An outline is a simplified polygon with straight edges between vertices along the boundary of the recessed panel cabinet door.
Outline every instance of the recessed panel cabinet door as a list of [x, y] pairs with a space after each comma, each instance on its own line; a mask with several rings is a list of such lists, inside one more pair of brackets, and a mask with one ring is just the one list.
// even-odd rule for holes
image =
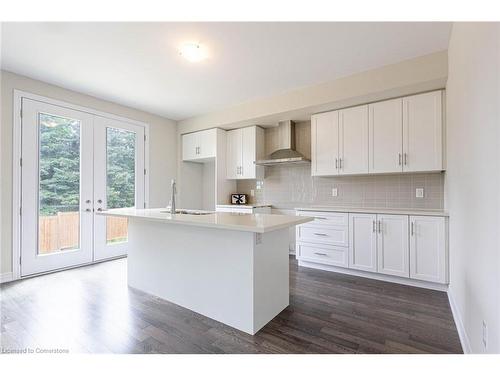
[[182, 135], [182, 149], [183, 161], [187, 161], [197, 159], [198, 157], [197, 153], [198, 141], [198, 137], [199, 139], [198, 133], [189, 133], [191, 134], [186, 134]]
[[430, 171], [439, 171], [443, 169], [442, 151], [443, 139], [442, 134], [443, 130], [442, 111], [442, 91], [437, 91], [403, 98], [403, 171], [407, 172]]
[[213, 128], [215, 129], [211, 129], [198, 132], [199, 141], [198, 142], [198, 158], [207, 158], [216, 157], [216, 145], [217, 129]]
[[383, 173], [402, 172], [403, 168], [403, 135], [402, 112], [402, 98], [374, 103], [369, 105], [369, 173]]
[[368, 174], [368, 105], [361, 106], [350, 108], [339, 111], [339, 138], [340, 142], [339, 151], [339, 174], [345, 175], [348, 174]]
[[372, 214], [363, 214], [353, 213], [349, 215], [349, 268], [373, 272], [377, 272], [377, 244], [376, 221], [376, 215]]
[[410, 278], [415, 279], [440, 283], [447, 283], [446, 244], [446, 234], [445, 217], [415, 216], [410, 216]]
[[378, 272], [384, 274], [409, 278], [409, 255], [408, 224], [409, 220], [407, 215], [377, 215], [377, 246]]
[[240, 165], [240, 178], [251, 179], [256, 177], [256, 168], [255, 164], [256, 154], [256, 150], [257, 128], [254, 126], [241, 129], [242, 133], [242, 161]]
[[239, 178], [240, 171], [240, 167], [242, 163], [242, 132], [241, 128], [236, 130], [228, 131], [226, 135], [227, 142], [226, 145], [226, 179], [235, 179]]
[[338, 174], [339, 140], [338, 111], [333, 111], [312, 116], [311, 121], [311, 142], [312, 164], [311, 172], [313, 176], [325, 176]]

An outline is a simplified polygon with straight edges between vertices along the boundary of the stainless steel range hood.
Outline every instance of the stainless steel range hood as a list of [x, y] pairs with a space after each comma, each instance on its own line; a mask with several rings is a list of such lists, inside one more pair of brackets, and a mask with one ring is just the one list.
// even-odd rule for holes
[[271, 154], [268, 159], [260, 160], [255, 161], [257, 165], [267, 166], [281, 164], [292, 164], [309, 163], [311, 161], [295, 150], [295, 126], [294, 122], [289, 120], [290, 121], [281, 121], [278, 125], [278, 131], [279, 145], [278, 150]]

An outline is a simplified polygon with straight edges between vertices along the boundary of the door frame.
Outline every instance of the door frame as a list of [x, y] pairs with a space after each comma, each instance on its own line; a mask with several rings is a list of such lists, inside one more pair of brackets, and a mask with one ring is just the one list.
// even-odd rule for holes
[[[12, 173], [12, 280], [16, 280], [21, 279], [21, 192], [22, 185], [21, 172], [22, 138], [21, 129], [22, 121], [22, 98], [28, 99], [87, 113], [93, 115], [99, 116], [128, 123], [139, 126], [144, 127], [145, 140], [144, 149], [144, 165], [145, 169], [144, 178], [144, 196], [145, 208], [149, 207], [149, 180], [150, 174], [149, 139], [149, 124], [144, 122], [139, 121], [101, 111], [88, 107], [82, 106], [21, 90], [13, 89], [13, 113], [12, 124], [13, 130]], [[35, 276], [39, 274], [22, 277], [25, 278]]]

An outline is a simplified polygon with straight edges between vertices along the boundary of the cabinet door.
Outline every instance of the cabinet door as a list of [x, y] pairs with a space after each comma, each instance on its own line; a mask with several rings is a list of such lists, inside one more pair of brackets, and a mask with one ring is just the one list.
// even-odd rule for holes
[[426, 171], [439, 171], [443, 169], [442, 150], [442, 92], [438, 91], [403, 98], [403, 171], [409, 172]]
[[198, 144], [198, 133], [194, 133], [186, 134], [182, 135], [182, 145], [183, 161], [187, 161], [194, 160], [198, 158], [197, 150]]
[[369, 104], [369, 173], [381, 173], [402, 172], [403, 156], [403, 145], [402, 102], [402, 98]]
[[410, 216], [410, 278], [415, 279], [440, 283], [447, 283], [447, 258], [445, 217], [416, 216]]
[[215, 129], [211, 129], [199, 132], [198, 145], [198, 158], [210, 158], [216, 156], [216, 145], [217, 129], [213, 128]]
[[339, 111], [339, 138], [340, 142], [339, 163], [339, 174], [345, 175], [348, 174], [364, 174], [368, 173], [368, 105], [354, 107]]
[[349, 215], [349, 268], [366, 271], [377, 272], [377, 255], [376, 222], [376, 215], [370, 214], [360, 214], [354, 213]]
[[256, 159], [257, 129], [256, 126], [241, 128], [242, 134], [242, 161], [240, 165], [240, 174], [239, 178], [248, 179], [252, 179], [256, 178], [256, 167], [255, 163]]
[[378, 270], [379, 273], [409, 278], [409, 238], [408, 240], [409, 230], [408, 224], [409, 220], [407, 215], [377, 215], [377, 248]]
[[325, 176], [338, 174], [339, 140], [338, 117], [338, 110], [333, 112], [323, 113], [312, 116], [311, 121], [311, 147], [312, 163], [311, 174], [314, 176]]
[[226, 179], [236, 179], [239, 177], [239, 173], [242, 159], [242, 129], [235, 129], [227, 132], [226, 141], [227, 139], [226, 148]]

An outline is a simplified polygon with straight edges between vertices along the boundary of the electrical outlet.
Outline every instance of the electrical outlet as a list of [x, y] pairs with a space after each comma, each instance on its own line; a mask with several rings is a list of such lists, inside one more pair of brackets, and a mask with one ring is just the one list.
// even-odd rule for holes
[[255, 192], [252, 188], [250, 191], [250, 196], [254, 197], [255, 196]]
[[484, 349], [487, 349], [487, 342], [488, 338], [487, 325], [485, 321], [483, 319], [482, 324], [482, 340]]
[[424, 196], [424, 189], [422, 188], [416, 188], [416, 198], [423, 198]]
[[336, 188], [332, 188], [332, 195], [333, 197], [337, 197], [338, 195], [338, 189]]

